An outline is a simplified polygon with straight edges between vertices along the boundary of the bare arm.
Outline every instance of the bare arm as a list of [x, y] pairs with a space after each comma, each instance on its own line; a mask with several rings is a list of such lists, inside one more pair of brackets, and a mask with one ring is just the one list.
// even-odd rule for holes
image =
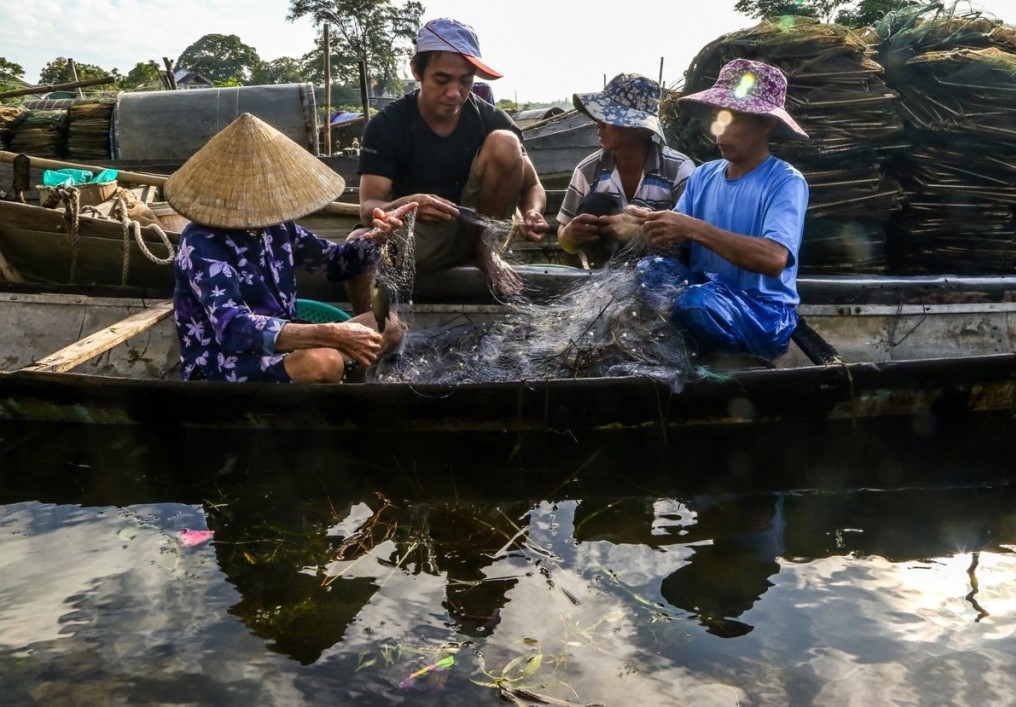
[[535, 241], [540, 240], [548, 230], [549, 226], [543, 214], [546, 208], [546, 192], [538, 176], [536, 169], [529, 157], [523, 155], [523, 185], [520, 191], [519, 208], [523, 217], [523, 221], [520, 227], [520, 234], [528, 240]]
[[454, 203], [433, 194], [415, 194], [392, 199], [392, 180], [378, 175], [363, 174], [360, 178], [359, 195], [360, 219], [365, 224], [373, 222], [375, 208], [387, 212], [413, 202], [418, 204], [417, 219], [424, 222], [448, 221], [457, 217], [458, 213]]
[[380, 350], [382, 335], [377, 331], [360, 323], [352, 322], [313, 324], [289, 323], [284, 325], [275, 342], [276, 352], [286, 352], [317, 348], [334, 348], [363, 366], [369, 366], [374, 363]]
[[789, 253], [786, 247], [770, 239], [741, 235], [714, 226], [704, 221], [673, 211], [657, 211], [647, 215], [643, 227], [651, 245], [656, 247], [688, 241], [697, 242], [742, 269], [778, 278], [787, 266]]

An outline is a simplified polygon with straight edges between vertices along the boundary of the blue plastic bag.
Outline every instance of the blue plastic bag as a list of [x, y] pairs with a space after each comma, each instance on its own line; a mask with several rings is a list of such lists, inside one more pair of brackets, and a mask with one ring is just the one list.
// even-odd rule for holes
[[118, 174], [117, 170], [111, 169], [105, 169], [97, 174], [85, 170], [70, 168], [64, 168], [55, 170], [44, 170], [43, 175], [43, 186], [47, 187], [70, 186], [78, 186], [91, 183], [103, 183], [115, 181]]

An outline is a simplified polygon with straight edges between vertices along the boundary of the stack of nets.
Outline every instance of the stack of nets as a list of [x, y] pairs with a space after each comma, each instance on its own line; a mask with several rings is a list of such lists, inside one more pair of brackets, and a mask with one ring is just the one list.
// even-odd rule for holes
[[68, 112], [67, 147], [67, 156], [72, 159], [93, 160], [108, 160], [112, 155], [110, 138], [112, 117], [115, 101], [111, 99], [103, 100], [82, 100], [74, 100]]
[[39, 157], [61, 157], [65, 154], [66, 138], [66, 111], [62, 110], [27, 110], [15, 120], [11, 126], [9, 149], [14, 152], [24, 153]]
[[910, 149], [896, 156], [889, 168], [905, 189], [904, 209], [892, 219], [888, 252], [894, 271], [904, 274], [941, 273], [974, 274], [1005, 274], [1016, 270], [1016, 240], [1014, 214], [1016, 196], [1016, 30], [977, 12], [932, 5], [891, 14], [875, 28], [881, 40], [880, 54], [889, 84], [898, 90]]
[[0, 149], [8, 150], [14, 122], [19, 118], [24, 111], [20, 107], [4, 105], [0, 105]]
[[735, 58], [755, 59], [780, 68], [788, 78], [787, 110], [810, 136], [810, 140], [774, 142], [772, 151], [802, 171], [808, 182], [811, 194], [800, 266], [801, 272], [883, 272], [885, 268], [883, 223], [900, 208], [901, 188], [883, 167], [893, 153], [904, 146], [896, 92], [887, 87], [870, 38], [844, 26], [820, 23], [810, 18], [792, 17], [780, 22], [767, 21], [748, 29], [725, 35], [702, 48], [687, 71], [683, 90], [666, 98], [661, 108], [670, 143], [700, 162], [720, 157], [701, 119], [676, 102], [676, 98], [711, 87], [724, 64]]

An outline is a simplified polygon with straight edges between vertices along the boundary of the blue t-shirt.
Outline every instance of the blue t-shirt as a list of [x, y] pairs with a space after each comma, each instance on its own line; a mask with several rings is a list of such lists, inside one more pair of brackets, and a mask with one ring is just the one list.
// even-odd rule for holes
[[697, 168], [688, 181], [675, 210], [734, 233], [770, 239], [786, 247], [789, 254], [787, 266], [779, 278], [751, 272], [737, 267], [711, 250], [697, 243], [691, 243], [689, 265], [693, 272], [715, 278], [735, 288], [769, 299], [796, 305], [800, 300], [796, 287], [799, 254], [809, 196], [808, 186], [802, 174], [789, 164], [771, 155], [764, 162], [748, 174], [736, 179], [726, 178], [727, 160], [710, 161]]

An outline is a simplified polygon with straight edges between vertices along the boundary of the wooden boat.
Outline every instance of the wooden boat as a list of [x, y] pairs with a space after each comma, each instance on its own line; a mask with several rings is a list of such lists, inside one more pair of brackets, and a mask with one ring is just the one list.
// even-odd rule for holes
[[[578, 379], [540, 379], [453, 385], [418, 383], [353, 383], [319, 386], [199, 383], [178, 381], [177, 345], [168, 301], [78, 292], [46, 293], [10, 286], [0, 294], [0, 331], [4, 332], [4, 356], [0, 363], [0, 419], [208, 428], [263, 428], [317, 431], [540, 433], [575, 435], [633, 431], [689, 431], [787, 423], [815, 425], [848, 424], [861, 419], [908, 420], [930, 433], [950, 420], [987, 416], [1011, 426], [1016, 408], [1016, 277], [984, 279], [923, 278], [887, 281], [828, 278], [800, 283], [808, 303], [800, 308], [808, 326], [801, 329], [790, 352], [771, 366], [738, 364], [686, 382], [679, 390], [655, 377], [634, 375]], [[417, 329], [502, 316], [500, 305], [416, 305], [407, 314]]]
[[596, 124], [588, 117], [573, 109], [527, 125], [523, 130], [526, 149], [544, 185], [549, 188], [566, 188], [574, 170], [580, 161], [600, 148]]

